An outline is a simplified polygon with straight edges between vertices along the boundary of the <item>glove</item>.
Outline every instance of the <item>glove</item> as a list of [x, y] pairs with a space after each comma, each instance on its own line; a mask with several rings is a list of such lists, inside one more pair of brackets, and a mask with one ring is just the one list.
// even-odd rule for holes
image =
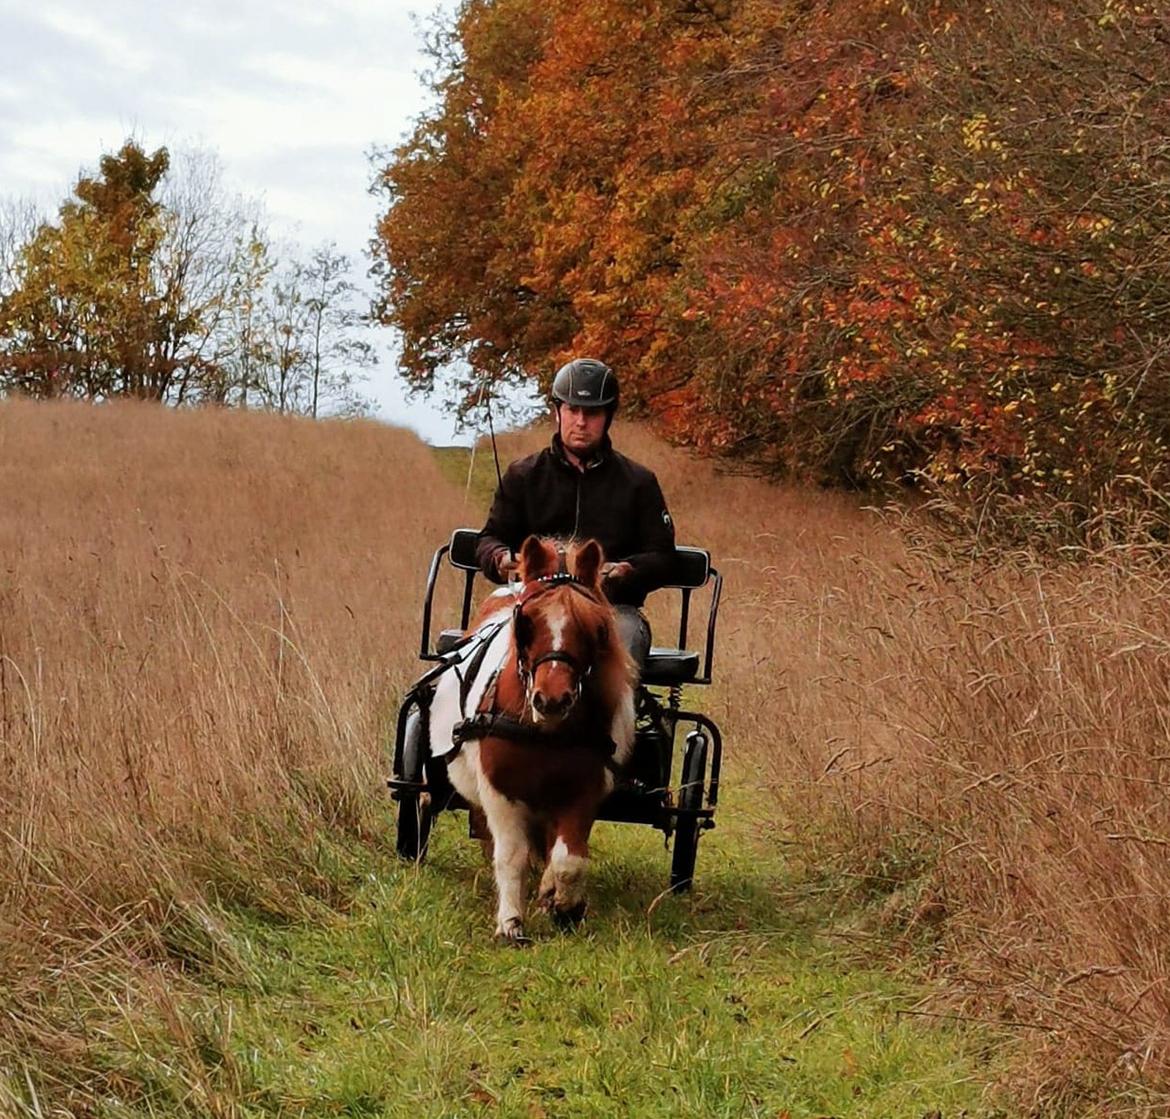
[[624, 560], [617, 562], [607, 562], [602, 565], [599, 573], [602, 586], [607, 592], [611, 588], [616, 587], [633, 573], [633, 566]]
[[502, 548], [496, 552], [493, 558], [496, 571], [501, 581], [505, 583], [509, 582], [518, 569], [518, 563], [508, 548]]

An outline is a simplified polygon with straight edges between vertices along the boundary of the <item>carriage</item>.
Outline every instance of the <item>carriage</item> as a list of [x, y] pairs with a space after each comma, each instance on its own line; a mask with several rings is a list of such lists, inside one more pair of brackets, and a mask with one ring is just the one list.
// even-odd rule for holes
[[[722, 579], [705, 549], [677, 547], [671, 577], [664, 587], [680, 593], [678, 645], [651, 648], [636, 694], [636, 729], [632, 759], [602, 804], [597, 819], [652, 826], [673, 839], [669, 883], [673, 891], [689, 890], [693, 877], [701, 832], [714, 827], [723, 745], [718, 727], [707, 715], [683, 708], [685, 689], [710, 683]], [[419, 657], [433, 666], [410, 688], [398, 712], [390, 789], [396, 803], [396, 850], [404, 860], [421, 861], [425, 856], [433, 824], [439, 815], [470, 808], [447, 779], [445, 758], [430, 754], [428, 716], [437, 678], [457, 662], [472, 611], [474, 586], [479, 570], [475, 555], [479, 532], [473, 529], [456, 529], [449, 542], [436, 549], [428, 574], [424, 601]], [[460, 628], [431, 631], [435, 592], [445, 560], [463, 579]], [[693, 592], [710, 587], [703, 652], [688, 649]], [[676, 742], [682, 734], [681, 758], [676, 759]], [[471, 835], [478, 838], [472, 814]]]

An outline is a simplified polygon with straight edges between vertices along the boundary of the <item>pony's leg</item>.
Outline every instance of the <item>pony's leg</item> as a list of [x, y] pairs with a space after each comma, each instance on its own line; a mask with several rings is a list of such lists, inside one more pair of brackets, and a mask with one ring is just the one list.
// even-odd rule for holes
[[586, 911], [585, 888], [589, 858], [588, 841], [593, 821], [591, 814], [573, 813], [563, 815], [554, 820], [549, 830], [548, 862], [541, 882], [540, 901], [549, 908], [555, 922], [562, 927], [573, 927], [581, 921]]
[[530, 856], [526, 810], [493, 790], [485, 791], [483, 805], [494, 849], [493, 862], [498, 899], [496, 935], [501, 939], [516, 944], [528, 943], [523, 926], [526, 879]]
[[554, 823], [550, 823], [547, 827], [541, 844], [544, 861], [544, 866], [537, 894], [538, 904], [550, 910], [555, 893], [555, 873], [552, 858], [552, 853], [557, 837]]

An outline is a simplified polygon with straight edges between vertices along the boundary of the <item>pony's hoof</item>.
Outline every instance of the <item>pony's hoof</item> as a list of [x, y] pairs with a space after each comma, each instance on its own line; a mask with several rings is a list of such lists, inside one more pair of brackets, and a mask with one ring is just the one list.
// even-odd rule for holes
[[531, 944], [531, 939], [525, 934], [522, 922], [519, 918], [512, 918], [497, 928], [496, 937], [497, 941], [507, 946], [522, 947]]
[[572, 930], [577, 928], [584, 919], [586, 912], [586, 902], [583, 900], [566, 908], [558, 908], [554, 906], [551, 911], [553, 921], [557, 928], [563, 930]]

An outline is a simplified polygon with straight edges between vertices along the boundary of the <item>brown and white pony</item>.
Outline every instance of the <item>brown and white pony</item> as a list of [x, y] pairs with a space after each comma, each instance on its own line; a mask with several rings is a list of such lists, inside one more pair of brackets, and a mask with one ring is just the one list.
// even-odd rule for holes
[[450, 732], [460, 744], [448, 767], [451, 783], [466, 801], [483, 811], [490, 834], [498, 901], [496, 935], [507, 942], [525, 943], [526, 874], [530, 864], [544, 863], [538, 898], [560, 925], [575, 924], [584, 915], [589, 836], [600, 804], [612, 788], [615, 771], [629, 759], [634, 735], [633, 665], [617, 634], [613, 611], [601, 591], [598, 576], [603, 557], [596, 541], [570, 546], [532, 536], [524, 542], [519, 556], [520, 590], [496, 592], [483, 606], [473, 628], [502, 623], [472, 687], [461, 697], [462, 719], [452, 720], [450, 710], [432, 709], [432, 739]]

